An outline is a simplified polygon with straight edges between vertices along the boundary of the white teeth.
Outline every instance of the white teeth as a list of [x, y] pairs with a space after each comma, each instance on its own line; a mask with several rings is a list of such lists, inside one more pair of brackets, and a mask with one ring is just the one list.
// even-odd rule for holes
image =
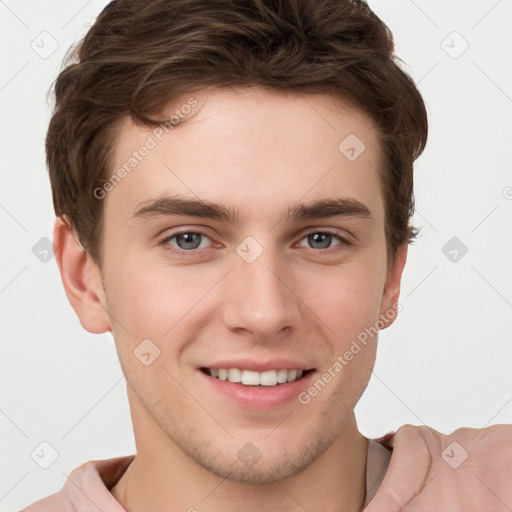
[[237, 368], [231, 368], [227, 370], [227, 378], [230, 382], [237, 383], [242, 381], [242, 372]]
[[242, 373], [242, 377], [241, 382], [246, 385], [259, 385], [260, 383], [260, 373], [255, 371], [243, 370]]
[[210, 375], [221, 380], [237, 383], [249, 386], [256, 386], [260, 385], [269, 387], [291, 382], [300, 379], [303, 375], [304, 371], [295, 369], [287, 370], [289, 369], [270, 370], [262, 372], [247, 370], [242, 370], [238, 368], [231, 368], [227, 369], [219, 368], [211, 368], [209, 371]]
[[266, 371], [261, 373], [260, 378], [260, 384], [264, 386], [275, 386], [277, 383], [277, 374], [276, 370], [269, 370], [271, 371]]
[[286, 383], [287, 381], [288, 372], [286, 369], [282, 369], [277, 372], [277, 382], [280, 383]]
[[291, 382], [295, 380], [296, 380], [297, 374], [297, 370], [290, 370], [288, 373], [287, 382]]

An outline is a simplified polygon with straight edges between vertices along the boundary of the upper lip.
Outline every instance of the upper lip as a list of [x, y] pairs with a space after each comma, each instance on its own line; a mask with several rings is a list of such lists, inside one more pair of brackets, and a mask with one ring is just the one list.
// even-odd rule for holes
[[201, 366], [201, 368], [205, 368], [228, 369], [232, 368], [245, 369], [260, 372], [272, 370], [287, 369], [309, 370], [314, 368], [313, 366], [291, 359], [276, 359], [264, 361], [257, 361], [253, 359], [238, 359], [236, 360], [225, 360], [217, 361], [213, 363]]

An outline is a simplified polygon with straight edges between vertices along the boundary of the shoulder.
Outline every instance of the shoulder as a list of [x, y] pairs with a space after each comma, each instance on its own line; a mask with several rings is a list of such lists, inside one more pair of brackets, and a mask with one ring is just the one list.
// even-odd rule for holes
[[134, 458], [134, 454], [115, 458], [89, 461], [82, 464], [72, 471], [67, 478], [61, 491], [36, 502], [23, 510], [22, 512], [97, 512], [98, 508], [112, 512], [125, 512], [109, 491], [117, 482]]
[[431, 427], [423, 426], [403, 425], [388, 442], [393, 448], [403, 447], [417, 451], [421, 461], [431, 460], [432, 469], [435, 467], [450, 475], [454, 475], [453, 469], [463, 468], [467, 471], [479, 471], [483, 469], [500, 468], [507, 472], [509, 477], [512, 470], [512, 425], [506, 424], [498, 424], [483, 428], [459, 428], [449, 434], [441, 433]]
[[73, 504], [67, 496], [61, 492], [59, 492], [42, 499], [23, 509], [21, 512], [76, 512], [76, 509]]
[[491, 449], [512, 447], [512, 424], [498, 424], [482, 428], [459, 428], [449, 434], [444, 434], [431, 427], [424, 425], [417, 426], [406, 424], [401, 427], [395, 432], [387, 434], [375, 440], [389, 447], [406, 446], [408, 447], [425, 445], [430, 452], [447, 449], [453, 442], [452, 450], [457, 450], [459, 446], [469, 452], [473, 452], [484, 449]]
[[392, 451], [389, 467], [376, 495], [366, 510], [379, 510], [371, 507], [380, 500], [384, 503], [400, 502], [400, 506], [408, 505], [408, 511], [414, 512], [438, 507], [452, 511], [463, 510], [467, 512], [479, 510], [512, 511], [512, 424], [499, 424], [483, 428], [460, 428], [449, 434], [444, 434], [428, 426], [403, 425], [396, 432], [387, 434], [375, 440]]

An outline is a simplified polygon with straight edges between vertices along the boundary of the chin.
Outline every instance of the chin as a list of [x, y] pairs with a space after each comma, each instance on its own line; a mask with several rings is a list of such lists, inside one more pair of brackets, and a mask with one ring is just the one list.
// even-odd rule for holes
[[[291, 478], [301, 473], [328, 449], [340, 434], [336, 431], [315, 435], [307, 434], [300, 438], [296, 436], [292, 443], [289, 436], [287, 446], [283, 443], [270, 443], [263, 438], [254, 439], [254, 443], [249, 441], [235, 450], [227, 452], [225, 448], [220, 450], [216, 456], [211, 453], [212, 446], [208, 444], [185, 444], [180, 446], [196, 463], [220, 478], [240, 483], [259, 485], [268, 485]], [[234, 440], [230, 441], [234, 444], [240, 444]]]

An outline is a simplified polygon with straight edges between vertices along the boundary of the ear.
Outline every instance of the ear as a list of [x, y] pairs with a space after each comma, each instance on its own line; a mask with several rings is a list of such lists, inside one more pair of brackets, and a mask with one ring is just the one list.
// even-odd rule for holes
[[408, 244], [404, 243], [397, 248], [395, 259], [392, 265], [388, 268], [386, 281], [381, 302], [380, 317], [380, 321], [382, 325], [382, 329], [389, 327], [394, 321], [400, 308], [398, 301], [400, 293], [401, 278], [407, 257], [408, 249]]
[[82, 326], [89, 332], [97, 334], [111, 330], [109, 316], [106, 307], [106, 302], [100, 270], [76, 238], [70, 226], [63, 218], [59, 217], [55, 220], [53, 239], [55, 257], [67, 297], [76, 313]]

